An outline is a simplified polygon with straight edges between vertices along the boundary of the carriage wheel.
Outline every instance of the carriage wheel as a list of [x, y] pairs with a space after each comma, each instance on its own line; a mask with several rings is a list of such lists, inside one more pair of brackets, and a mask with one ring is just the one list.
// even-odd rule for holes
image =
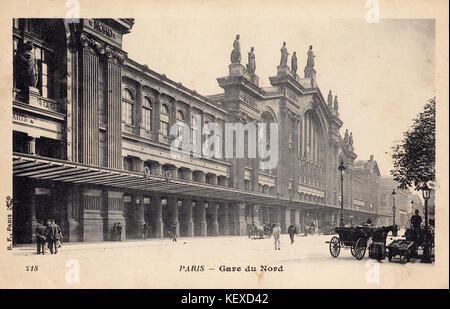
[[366, 251], [367, 242], [365, 239], [361, 238], [359, 238], [355, 246], [355, 257], [357, 260], [361, 260], [364, 256]]
[[350, 252], [351, 250], [351, 254], [354, 258], [356, 254], [355, 249], [355, 245], [351, 245]]
[[331, 239], [329, 248], [331, 256], [335, 258], [338, 257], [338, 256], [340, 252], [340, 241], [338, 237], [335, 236]]

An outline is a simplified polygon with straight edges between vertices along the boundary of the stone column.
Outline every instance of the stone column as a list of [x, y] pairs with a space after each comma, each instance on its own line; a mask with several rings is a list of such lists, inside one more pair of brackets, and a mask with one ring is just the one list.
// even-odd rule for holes
[[219, 234], [222, 235], [229, 235], [229, 227], [228, 212], [228, 208], [226, 204], [222, 204], [222, 202], [219, 206], [218, 220], [219, 226]]
[[203, 200], [198, 200], [196, 204], [196, 223], [195, 221], [196, 227], [196, 236], [206, 236], [207, 234], [207, 230], [205, 206], [205, 201]]
[[252, 223], [257, 226], [260, 225], [260, 207], [257, 205], [253, 205], [252, 208]]
[[121, 93], [122, 83], [121, 64], [108, 47], [106, 54], [107, 56], [107, 78], [106, 82], [107, 104], [107, 152], [107, 167], [118, 169], [122, 168], [122, 140], [121, 133], [122, 135], [121, 122]]
[[157, 176], [161, 176], [162, 174], [162, 165], [157, 162], [151, 162], [151, 174]]
[[187, 168], [184, 169], [184, 174], [185, 180], [193, 181], [192, 180], [192, 174], [193, 174], [192, 170], [191, 170]]
[[138, 194], [136, 198], [135, 223], [136, 221], [136, 238], [141, 239], [139, 238], [143, 238], [142, 232], [142, 228], [145, 222], [145, 213], [144, 198], [142, 194]]
[[192, 237], [194, 236], [194, 229], [193, 214], [192, 199], [187, 197], [183, 199], [183, 202], [184, 222], [182, 222], [184, 234], [183, 236]]
[[153, 194], [151, 198], [153, 208], [154, 220], [154, 233], [155, 238], [163, 238], [163, 228], [162, 211], [161, 196], [158, 194]]
[[208, 204], [208, 208], [209, 212], [211, 215], [211, 222], [210, 220], [211, 226], [208, 226], [208, 236], [218, 236], [219, 234], [218, 212], [218, 203], [214, 201], [209, 201]]
[[179, 225], [178, 214], [178, 199], [176, 196], [170, 195], [168, 198], [169, 218], [169, 225], [171, 229], [173, 225], [176, 225], [176, 231], [177, 235], [180, 235]]
[[35, 229], [37, 225], [36, 213], [36, 209], [35, 192], [34, 187], [30, 186], [28, 187], [31, 189], [30, 202], [31, 214], [30, 218], [31, 224], [31, 237], [32, 243], [36, 243]]
[[[94, 50], [90, 47], [88, 42], [82, 39], [83, 48], [82, 49], [82, 82], [80, 86], [82, 103], [80, 104], [81, 110], [81, 162], [86, 164], [99, 165], [99, 119], [98, 86], [99, 58]], [[115, 152], [121, 149], [119, 140], [119, 146], [115, 145]], [[119, 120], [116, 125], [122, 125]], [[119, 135], [119, 139], [121, 139], [121, 135]], [[107, 145], [111, 145], [110, 141]], [[119, 161], [120, 157], [116, 159]], [[120, 95], [116, 97], [120, 98]]]
[[197, 180], [198, 182], [205, 183], [205, 173], [201, 171], [197, 171], [197, 178], [198, 176]]
[[[102, 208], [102, 191], [97, 189], [93, 189], [85, 187], [81, 193], [81, 201], [83, 212], [83, 218], [82, 237], [84, 242], [93, 241], [104, 241], [104, 226], [102, 214], [101, 212]], [[125, 226], [123, 226], [123, 233], [125, 230]]]
[[280, 215], [280, 219], [281, 233], [287, 233], [287, 228], [289, 227], [290, 223], [290, 209], [288, 208], [284, 208], [279, 210]]
[[[36, 148], [35, 146], [36, 142], [36, 138], [31, 136], [29, 136], [28, 145], [28, 152], [29, 154], [34, 155], [36, 154]], [[33, 232], [34, 234], [34, 231]]]
[[113, 240], [112, 229], [115, 223], [120, 222], [122, 226], [122, 238], [125, 234], [126, 222], [124, 215], [124, 211], [123, 192], [107, 191], [105, 195], [106, 195], [106, 206], [104, 218], [104, 230], [105, 240]]
[[245, 207], [246, 207], [245, 203], [236, 203], [235, 207], [236, 215], [236, 235], [242, 236], [247, 235], [247, 229], [246, 214]]
[[143, 172], [144, 166], [144, 161], [139, 158], [133, 158], [133, 170], [137, 172]]
[[294, 224], [296, 224], [299, 229], [300, 227], [300, 211], [299, 209], [295, 209], [295, 220]]
[[227, 204], [228, 214], [229, 231], [229, 235], [236, 235], [236, 220], [235, 205], [230, 203], [231, 204]]

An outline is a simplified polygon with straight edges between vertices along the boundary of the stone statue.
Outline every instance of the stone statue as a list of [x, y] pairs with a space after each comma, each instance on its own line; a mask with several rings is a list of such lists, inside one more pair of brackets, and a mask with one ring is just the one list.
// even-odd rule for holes
[[335, 111], [338, 111], [338, 101], [337, 96], [335, 96], [334, 101], [334, 107]]
[[331, 108], [332, 108], [333, 103], [333, 99], [332, 92], [330, 89], [328, 96], [328, 101], [327, 99], [328, 103], [328, 107]]
[[346, 129], [344, 137], [344, 143], [347, 144], [349, 143], [349, 138], [348, 129]]
[[289, 53], [288, 52], [286, 46], [286, 42], [283, 42], [283, 45], [281, 49], [281, 55], [280, 66], [283, 67], [287, 66], [287, 62]]
[[297, 70], [297, 61], [296, 52], [294, 51], [292, 56], [291, 59], [291, 69], [295, 77]]
[[314, 67], [314, 58], [315, 56], [312, 50], [312, 44], [311, 46], [310, 44], [309, 49], [307, 53], [308, 56], [307, 61], [307, 66], [310, 67]]
[[28, 91], [28, 87], [36, 87], [38, 80], [38, 68], [34, 53], [34, 48], [32, 42], [29, 41], [22, 46], [22, 47], [18, 49], [14, 61], [14, 73], [16, 80], [16, 88], [23, 90]]
[[240, 63], [241, 59], [241, 52], [239, 39], [240, 39], [239, 33], [237, 36], [236, 34], [236, 38], [233, 44], [234, 49], [233, 50], [231, 53], [231, 63]]
[[254, 74], [256, 69], [256, 64], [255, 60], [254, 47], [251, 47], [251, 49], [249, 53], [248, 54], [248, 59], [247, 70], [250, 74]]
[[352, 132], [350, 132], [349, 141], [349, 143], [352, 147], [353, 143], [353, 139]]

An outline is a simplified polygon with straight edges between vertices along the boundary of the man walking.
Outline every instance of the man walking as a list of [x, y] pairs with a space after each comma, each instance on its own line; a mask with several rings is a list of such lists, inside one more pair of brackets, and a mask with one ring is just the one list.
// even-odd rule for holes
[[120, 241], [121, 241], [122, 229], [121, 223], [119, 221], [117, 224], [117, 240]]
[[294, 242], [294, 240], [295, 234], [299, 233], [297, 232], [297, 228], [296, 225], [292, 224], [288, 227], [288, 233], [290, 237], [291, 243], [292, 245]]
[[274, 240], [275, 250], [281, 250], [280, 247], [280, 238], [281, 230], [280, 225], [278, 222], [273, 228], [272, 235], [273, 233]]
[[58, 249], [57, 242], [59, 238], [58, 228], [59, 227], [55, 224], [53, 219], [49, 219], [48, 222], [47, 233], [47, 237], [48, 245], [51, 254], [56, 254], [58, 253]]
[[39, 254], [42, 252], [43, 255], [45, 255], [46, 232], [46, 228], [41, 220], [39, 220], [38, 222], [37, 220], [37, 225], [35, 229], [36, 242], [37, 246], [37, 254]]

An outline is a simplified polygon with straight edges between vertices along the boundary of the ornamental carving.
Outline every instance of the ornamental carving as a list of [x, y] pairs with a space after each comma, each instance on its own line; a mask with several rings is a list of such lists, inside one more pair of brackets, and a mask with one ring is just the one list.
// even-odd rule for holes
[[126, 55], [123, 53], [107, 45], [102, 42], [88, 36], [82, 33], [80, 37], [80, 42], [83, 47], [84, 48], [93, 53], [97, 53], [100, 55], [106, 55], [109, 61], [113, 61], [115, 63], [119, 63], [123, 64], [126, 59]]

